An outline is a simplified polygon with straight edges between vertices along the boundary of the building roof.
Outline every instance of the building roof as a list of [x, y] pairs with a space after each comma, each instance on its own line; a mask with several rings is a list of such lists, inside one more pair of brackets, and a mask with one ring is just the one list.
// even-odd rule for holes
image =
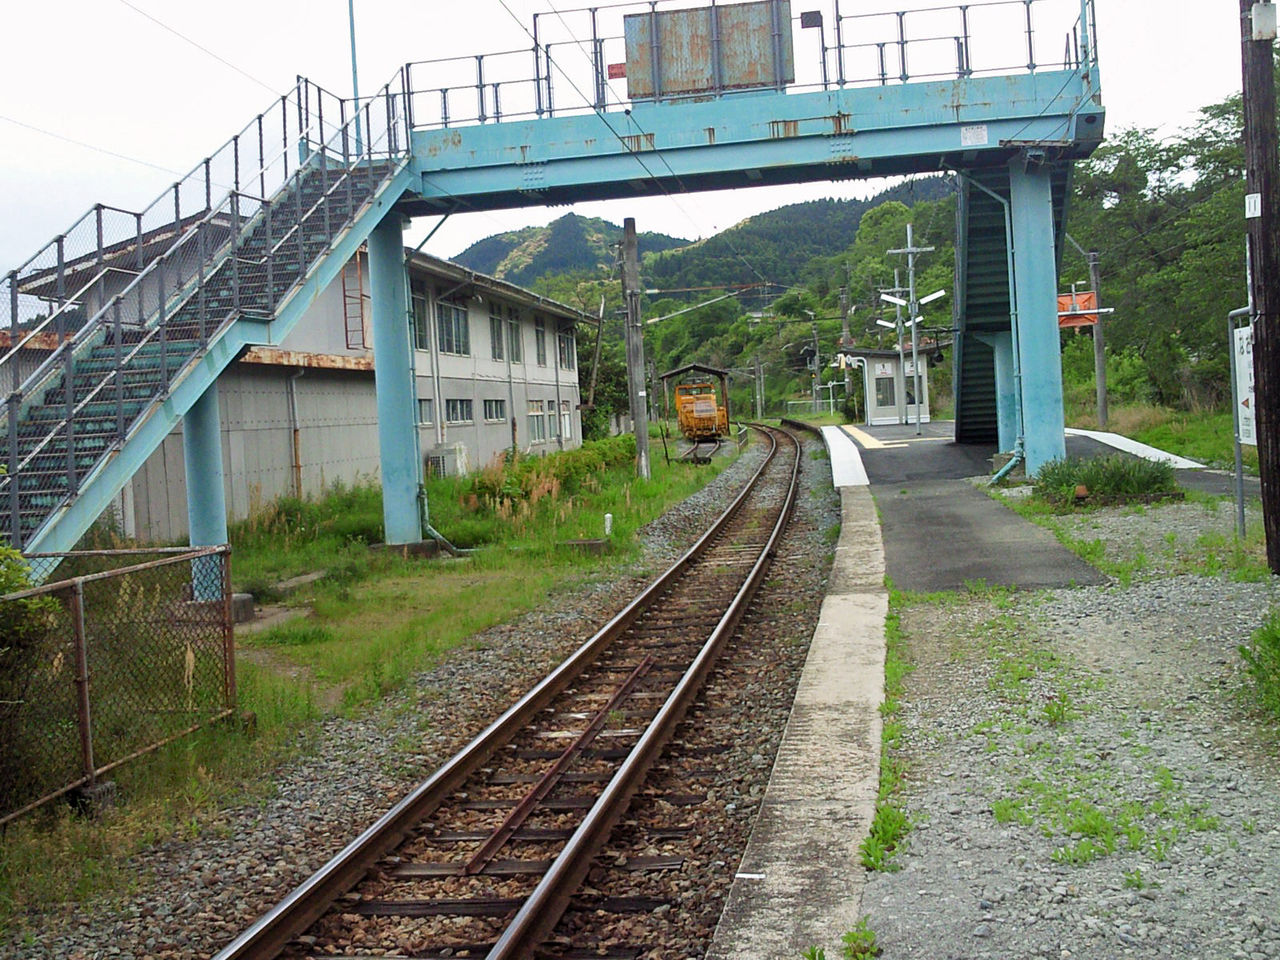
[[693, 371], [709, 374], [718, 377], [722, 379], [728, 376], [728, 371], [702, 364], [696, 363], [691, 363], [682, 367], [674, 369], [660, 375], [660, 379], [665, 380]]
[[444, 279], [454, 281], [460, 288], [471, 287], [474, 292], [487, 291], [508, 301], [542, 311], [547, 314], [576, 324], [583, 323], [595, 326], [599, 323], [598, 319], [573, 307], [504, 280], [475, 271], [448, 260], [420, 252], [409, 251], [409, 263]]

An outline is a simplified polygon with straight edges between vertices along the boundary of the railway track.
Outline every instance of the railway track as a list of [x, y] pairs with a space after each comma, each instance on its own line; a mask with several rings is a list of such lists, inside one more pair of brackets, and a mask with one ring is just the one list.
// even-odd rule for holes
[[[771, 453], [737, 499], [687, 553], [572, 655], [454, 757], [224, 950], [214, 960], [396, 956], [513, 957], [636, 956], [635, 951], [594, 952], [594, 944], [549, 939], [568, 907], [623, 914], [655, 908], [643, 898], [611, 898], [582, 892], [582, 882], [692, 703], [760, 584], [795, 501], [800, 446], [788, 433], [769, 429]], [[659, 871], [677, 866], [664, 857], [616, 855], [614, 866]], [[698, 800], [669, 791], [656, 799], [673, 810]], [[663, 837], [660, 828], [641, 840], [649, 845]]]

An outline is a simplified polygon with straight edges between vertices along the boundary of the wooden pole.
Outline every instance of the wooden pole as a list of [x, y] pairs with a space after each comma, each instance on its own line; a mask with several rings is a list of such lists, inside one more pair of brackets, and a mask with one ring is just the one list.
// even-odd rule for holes
[[1240, 0], [1242, 43], [1244, 130], [1248, 194], [1256, 196], [1254, 215], [1246, 219], [1250, 253], [1250, 293], [1255, 324], [1254, 335], [1255, 408], [1263, 514], [1269, 567], [1273, 574], [1280, 574], [1280, 244], [1276, 243], [1280, 224], [1280, 159], [1277, 148], [1276, 99], [1272, 40], [1253, 40], [1252, 12], [1255, 0]]

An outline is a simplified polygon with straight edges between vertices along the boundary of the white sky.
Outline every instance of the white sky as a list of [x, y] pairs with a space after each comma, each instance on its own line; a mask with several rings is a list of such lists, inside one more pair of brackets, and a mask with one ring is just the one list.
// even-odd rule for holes
[[[347, 0], [42, 0], [36, 2], [5, 2], [5, 53], [0, 59], [0, 271], [14, 268], [96, 202], [139, 210], [240, 128], [302, 74], [340, 95], [350, 94]], [[1171, 131], [1192, 117], [1195, 110], [1241, 89], [1237, 4], [1199, 0], [1097, 0], [1104, 98], [1111, 132], [1133, 124]], [[532, 42], [498, 0], [355, 0], [361, 89], [367, 96], [405, 62], [528, 47]], [[846, 182], [701, 194], [681, 197], [579, 204], [574, 211], [619, 222], [635, 215], [639, 228], [694, 238], [713, 234], [754, 213], [807, 198], [865, 196], [882, 184]], [[454, 216], [425, 249], [445, 257], [492, 233], [555, 219], [566, 211], [559, 207]], [[939, 5], [938, 0], [841, 0], [842, 14]], [[569, 7], [569, 0], [505, 0], [527, 27], [533, 12]], [[815, 31], [796, 32], [797, 60], [802, 70], [817, 60]], [[141, 9], [252, 76], [252, 80], [146, 18]], [[832, 42], [830, 0], [793, 0], [793, 10], [826, 9], [828, 43]], [[433, 221], [423, 220], [409, 236], [422, 236]], [[1060, 58], [1062, 40], [1054, 39], [1049, 49]], [[101, 151], [120, 154], [155, 166], [119, 159]], [[49, 135], [80, 141], [98, 150]]]

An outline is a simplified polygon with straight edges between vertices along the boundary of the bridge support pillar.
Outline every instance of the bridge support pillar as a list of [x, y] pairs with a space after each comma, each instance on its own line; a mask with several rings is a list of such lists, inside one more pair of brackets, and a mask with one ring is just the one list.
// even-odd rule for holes
[[977, 334], [977, 339], [991, 347], [993, 352], [997, 415], [998, 449], [1003, 452], [1014, 451], [1017, 439], [1017, 384], [1014, 371], [1013, 340], [1011, 332]]
[[[217, 381], [215, 380], [187, 412], [183, 420], [183, 442], [190, 546], [197, 547], [222, 544], [228, 541]], [[223, 578], [217, 557], [205, 557], [192, 562], [193, 598], [197, 601], [216, 601], [222, 598]]]
[[1050, 173], [1050, 167], [1021, 156], [1010, 163], [1011, 208], [1018, 323], [1025, 459], [1028, 476], [1034, 476], [1046, 462], [1065, 457], [1063, 394], [1058, 320], [1055, 236]]
[[418, 500], [420, 473], [417, 439], [415, 388], [412, 367], [403, 230], [401, 215], [392, 212], [370, 233], [368, 244], [378, 426], [386, 543], [399, 545], [420, 542], [422, 534]]

